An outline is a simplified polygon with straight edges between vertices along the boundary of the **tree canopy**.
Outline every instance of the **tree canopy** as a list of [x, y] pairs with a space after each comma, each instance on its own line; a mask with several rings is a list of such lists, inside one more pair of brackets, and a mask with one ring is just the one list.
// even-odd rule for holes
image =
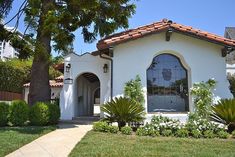
[[[112, 33], [119, 28], [128, 28], [128, 20], [135, 12], [135, 4], [130, 0], [57, 0], [24, 0], [18, 11], [14, 17], [19, 21], [19, 18], [24, 12], [25, 16], [26, 29], [28, 29], [34, 34], [33, 47], [33, 56], [34, 58], [31, 73], [31, 81], [29, 97], [29, 103], [33, 104], [38, 101], [46, 101], [50, 99], [49, 74], [49, 66], [51, 51], [52, 47], [55, 51], [59, 51], [64, 53], [68, 53], [75, 38], [74, 33], [77, 29], [81, 29], [84, 41], [89, 43], [94, 41], [97, 36], [103, 37]], [[0, 0], [0, 7], [3, 9], [1, 17], [6, 16], [11, 8], [13, 0], [10, 1], [6, 0]], [[21, 50], [24, 48], [22, 45]]]

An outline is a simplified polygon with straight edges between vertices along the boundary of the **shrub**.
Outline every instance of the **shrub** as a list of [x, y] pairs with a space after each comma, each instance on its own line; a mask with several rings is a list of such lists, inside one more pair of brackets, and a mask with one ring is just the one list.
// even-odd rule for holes
[[179, 120], [174, 120], [170, 118], [166, 117], [164, 117], [160, 115], [161, 116], [153, 116], [151, 120], [151, 123], [150, 123], [154, 128], [156, 131], [161, 132], [164, 130], [171, 130], [173, 134], [174, 133], [177, 131], [177, 130], [182, 128], [183, 126], [180, 122]]
[[118, 126], [109, 126], [109, 132], [112, 133], [116, 133], [114, 134], [118, 133], [119, 129]]
[[163, 136], [168, 136], [166, 137], [171, 136], [173, 135], [172, 130], [168, 129], [164, 130], [161, 132], [162, 137]]
[[148, 136], [149, 135], [148, 130], [147, 130], [143, 127], [141, 127], [137, 129], [136, 134], [136, 135], [141, 136]]
[[235, 131], [235, 99], [221, 99], [218, 104], [213, 106], [212, 107], [212, 114], [210, 116], [213, 121], [227, 125], [228, 125], [228, 131], [231, 133], [234, 129]]
[[110, 128], [110, 127], [107, 122], [103, 121], [97, 121], [99, 122], [94, 122], [93, 125], [93, 129], [94, 131], [105, 132], [109, 132]]
[[175, 135], [178, 137], [188, 137], [189, 135], [189, 131], [185, 129], [181, 129], [177, 130]]
[[202, 137], [202, 133], [198, 130], [192, 130], [191, 133], [192, 137], [197, 138], [198, 138]]
[[9, 120], [12, 124], [12, 125], [16, 126], [20, 126], [25, 125], [25, 124], [28, 120], [29, 116], [29, 108], [28, 104], [24, 101], [20, 100], [15, 100], [15, 102], [14, 100], [10, 106], [10, 113]]
[[228, 132], [224, 131], [219, 131], [217, 134], [218, 137], [221, 138], [225, 139], [229, 137], [230, 135]]
[[132, 128], [128, 126], [125, 126], [121, 128], [121, 130], [122, 134], [129, 135], [132, 133]]
[[2, 102], [0, 102], [0, 126], [6, 126], [8, 122], [9, 110], [9, 104]]
[[195, 110], [198, 115], [204, 118], [208, 118], [211, 110], [211, 106], [213, 102], [213, 95], [212, 90], [215, 86], [216, 85], [216, 81], [214, 79], [210, 79], [206, 82], [194, 83], [192, 88], [191, 89], [191, 93], [194, 97]]
[[144, 125], [146, 126], [137, 129], [136, 134], [140, 136], [153, 136], [151, 137], [159, 136], [160, 135], [159, 131], [155, 130], [153, 126], [154, 125], [148, 124]]
[[40, 126], [47, 125], [49, 121], [50, 116], [49, 109], [48, 105], [42, 102], [37, 102], [36, 104], [31, 107], [30, 114], [30, 121], [32, 125], [36, 125]]
[[111, 102], [108, 102], [105, 104], [101, 106], [101, 110], [107, 114], [105, 118], [105, 120], [109, 121], [110, 122], [117, 122], [118, 124], [119, 129], [124, 126], [129, 122], [139, 122], [144, 120], [145, 110], [144, 106], [128, 98], [122, 97], [121, 97], [113, 99]]
[[144, 93], [142, 87], [143, 89], [141, 82], [141, 80], [138, 74], [135, 79], [136, 80], [131, 80], [126, 83], [124, 89], [124, 96], [129, 98], [135, 101], [140, 103], [142, 106], [144, 103]]
[[215, 136], [214, 132], [211, 130], [205, 130], [207, 131], [203, 131], [205, 132], [203, 133], [205, 138], [214, 138]]
[[185, 126], [190, 132], [193, 130], [200, 130], [198, 131], [203, 132], [207, 130], [211, 130], [215, 133], [216, 133], [222, 130], [224, 130], [226, 129], [222, 127], [217, 124], [214, 123], [195, 113], [190, 113], [189, 116], [189, 118]]
[[235, 96], [235, 75], [233, 74], [234, 75], [230, 75], [232, 74], [228, 75], [228, 77], [227, 77], [230, 84], [230, 88], [229, 86], [230, 91], [233, 95], [234, 98]]
[[54, 103], [48, 103], [50, 104], [46, 104], [48, 105], [49, 113], [49, 124], [57, 124], [59, 120], [60, 116], [60, 109], [58, 105]]
[[235, 138], [235, 131], [232, 132], [232, 137]]

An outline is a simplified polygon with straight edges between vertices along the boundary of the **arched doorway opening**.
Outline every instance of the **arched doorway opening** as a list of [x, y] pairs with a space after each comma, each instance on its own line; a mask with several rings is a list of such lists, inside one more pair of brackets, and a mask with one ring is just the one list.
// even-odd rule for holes
[[99, 108], [100, 104], [100, 81], [98, 77], [95, 74], [91, 73], [82, 73], [77, 79], [77, 98], [78, 103], [76, 107], [75, 108], [75, 115], [76, 117], [87, 116], [93, 116], [97, 115], [97, 117], [100, 113]]
[[147, 70], [147, 102], [148, 112], [185, 112], [189, 111], [189, 107], [188, 86], [188, 74], [187, 70], [183, 65], [178, 57], [174, 55], [170, 54], [161, 54], [153, 58], [152, 64], [150, 66]]

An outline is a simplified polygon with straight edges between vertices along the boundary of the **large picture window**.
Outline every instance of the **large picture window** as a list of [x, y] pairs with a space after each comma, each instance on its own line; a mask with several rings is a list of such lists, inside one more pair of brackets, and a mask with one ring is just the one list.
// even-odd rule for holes
[[173, 55], [169, 54], [162, 54], [155, 57], [152, 62], [151, 66], [147, 70], [147, 94], [148, 112], [182, 112], [189, 111], [188, 92], [188, 84], [187, 71], [180, 62], [179, 58]]

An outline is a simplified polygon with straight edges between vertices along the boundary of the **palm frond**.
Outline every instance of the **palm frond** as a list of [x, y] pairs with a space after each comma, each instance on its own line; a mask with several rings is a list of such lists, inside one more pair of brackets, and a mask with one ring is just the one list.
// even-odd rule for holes
[[220, 102], [216, 105], [212, 106], [212, 112], [210, 116], [213, 121], [221, 123], [227, 125], [231, 123], [234, 123], [235, 121], [235, 99], [222, 99], [224, 100], [220, 100]]

